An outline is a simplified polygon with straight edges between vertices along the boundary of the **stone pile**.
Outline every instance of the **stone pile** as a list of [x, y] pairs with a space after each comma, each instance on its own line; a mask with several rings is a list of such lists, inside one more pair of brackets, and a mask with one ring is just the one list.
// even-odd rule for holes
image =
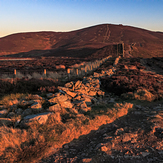
[[[83, 81], [75, 81], [77, 82], [72, 81], [68, 83], [66, 83], [64, 87], [59, 86], [58, 88], [59, 92], [54, 94], [52, 93], [48, 93], [45, 98], [42, 97], [38, 95], [32, 95], [31, 99], [21, 99], [9, 102], [13, 104], [11, 105], [7, 108], [5, 106], [1, 106], [0, 111], [0, 127], [1, 125], [14, 126], [23, 126], [34, 121], [36, 121], [41, 124], [47, 123], [46, 122], [49, 116], [53, 116], [56, 120], [57, 121], [61, 121], [61, 114], [68, 111], [68, 112], [76, 114], [82, 114], [86, 112], [91, 110], [92, 105], [97, 103], [99, 99], [105, 95], [105, 91], [104, 93], [100, 88], [100, 78], [102, 77], [109, 76], [113, 75], [116, 69], [114, 66], [113, 68], [106, 71], [101, 71], [101, 73], [98, 73], [94, 72], [93, 76], [85, 77], [84, 76]], [[119, 61], [120, 57], [115, 61], [117, 65], [117, 60]], [[42, 105], [46, 103], [46, 105]]]

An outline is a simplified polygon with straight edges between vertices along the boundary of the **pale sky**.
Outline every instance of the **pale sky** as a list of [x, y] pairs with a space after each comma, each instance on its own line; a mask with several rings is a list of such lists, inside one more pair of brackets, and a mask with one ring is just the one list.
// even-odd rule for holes
[[70, 31], [99, 24], [107, 24], [105, 23], [114, 24], [120, 24], [143, 28], [154, 31], [159, 31], [163, 32], [163, 0], [0, 0], [0, 37], [2, 37], [14, 33], [26, 32], [45, 31]]

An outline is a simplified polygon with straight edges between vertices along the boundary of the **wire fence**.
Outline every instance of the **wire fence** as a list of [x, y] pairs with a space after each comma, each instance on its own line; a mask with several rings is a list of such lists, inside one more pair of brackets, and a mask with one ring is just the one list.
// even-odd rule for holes
[[[102, 64], [111, 57], [113, 57], [110, 55], [102, 59], [98, 60], [98, 59], [92, 62], [84, 62], [83, 64], [79, 64], [81, 65], [77, 67], [70, 66], [74, 68], [71, 68], [63, 69], [59, 71], [50, 71], [46, 69], [40, 69], [31, 71], [26, 70], [26, 72], [22, 72], [19, 70], [17, 70], [15, 69], [9, 72], [5, 72], [2, 74], [0, 74], [0, 79], [8, 79], [17, 78], [21, 79], [22, 78], [26, 78], [30, 79], [32, 78], [39, 79], [44, 78], [61, 79], [69, 79], [77, 77], [81, 77], [94, 71], [102, 65], [100, 64]], [[120, 43], [115, 43], [117, 44], [113, 45], [114, 49], [114, 52], [116, 56], [122, 55], [123, 57], [124, 53], [124, 43], [122, 42]]]
[[99, 67], [111, 57], [113, 56], [108, 56], [104, 58], [99, 60], [95, 60], [94, 62], [87, 62], [82, 65], [78, 66], [80, 67], [67, 68], [66, 70], [62, 70], [57, 72], [58, 71], [49, 71], [45, 69], [39, 70], [39, 72], [32, 72], [24, 74], [19, 71], [15, 69], [14, 69], [13, 73], [8, 73], [2, 74], [0, 78], [3, 79], [19, 78], [19, 79], [23, 78], [27, 78], [29, 79], [34, 78], [38, 79], [43, 78], [62, 79], [68, 79], [76, 77], [83, 76], [92, 72], [93, 71], [94, 71]]

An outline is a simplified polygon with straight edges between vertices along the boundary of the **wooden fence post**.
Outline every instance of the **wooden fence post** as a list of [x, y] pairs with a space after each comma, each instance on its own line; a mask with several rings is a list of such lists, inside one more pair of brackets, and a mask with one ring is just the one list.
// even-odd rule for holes
[[123, 56], [124, 58], [124, 42], [122, 42], [122, 46]]
[[85, 73], [87, 73], [87, 67], [85, 65]]
[[46, 69], [44, 69], [44, 77], [46, 77]]
[[14, 69], [14, 78], [16, 78], [16, 69]]
[[68, 77], [70, 80], [70, 69], [67, 69]]
[[118, 43], [117, 45], [117, 57], [118, 55]]
[[79, 72], [77, 68], [76, 70], [76, 74], [78, 77]]

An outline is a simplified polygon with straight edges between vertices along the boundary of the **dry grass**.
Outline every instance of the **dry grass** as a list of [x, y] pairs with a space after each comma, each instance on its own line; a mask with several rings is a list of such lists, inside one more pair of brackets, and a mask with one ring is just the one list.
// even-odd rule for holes
[[13, 105], [13, 104], [17, 104], [19, 99], [21, 98], [25, 98], [23, 97], [27, 96], [27, 94], [15, 93], [17, 94], [12, 94], [6, 95], [1, 98], [0, 103], [1, 105], [5, 105], [7, 107]]
[[[45, 145], [45, 140], [43, 136], [36, 131], [29, 130], [29, 131], [18, 129], [9, 128], [5, 126], [2, 126], [0, 129], [0, 147], [1, 145], [0, 151], [1, 155], [0, 156], [0, 160], [5, 163], [8, 162], [13, 162], [17, 160], [17, 161], [19, 160], [21, 162], [20, 158], [22, 157], [22, 161], [25, 157], [25, 159], [29, 158], [24, 154], [28, 155], [31, 153], [29, 152], [27, 153], [26, 154], [25, 149], [27, 152], [27, 148], [29, 148], [28, 150], [33, 147], [33, 148], [37, 149], [36, 146], [40, 143]], [[32, 153], [32, 150], [31, 152]]]
[[[85, 115], [77, 116], [70, 114], [68, 118], [64, 123], [60, 120], [56, 119], [55, 114], [52, 114], [44, 125], [41, 125], [37, 122], [31, 123], [28, 129], [8, 128], [10, 127], [2, 126], [0, 129], [0, 158], [3, 163], [11, 162], [33, 162], [37, 160], [43, 156], [43, 155], [47, 155], [51, 152], [49, 147], [52, 146], [55, 148], [60, 148], [63, 144], [68, 143], [74, 139], [84, 134], [88, 134], [91, 130], [95, 130], [104, 124], [113, 122], [117, 118], [127, 114], [129, 109], [132, 108], [133, 105], [129, 103], [123, 104], [116, 104], [109, 108], [109, 106], [96, 106], [96, 111], [92, 112], [91, 115]], [[61, 116], [64, 117], [64, 111]], [[93, 113], [94, 118], [91, 117]], [[69, 114], [67, 111], [65, 114]]]

